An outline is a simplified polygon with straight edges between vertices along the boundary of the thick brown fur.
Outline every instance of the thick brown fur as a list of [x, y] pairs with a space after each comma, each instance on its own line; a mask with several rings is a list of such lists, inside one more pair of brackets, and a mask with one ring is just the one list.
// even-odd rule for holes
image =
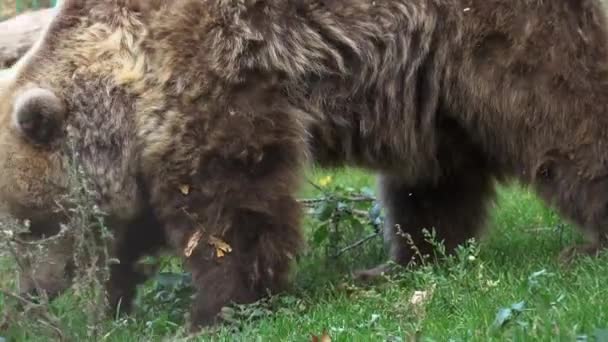
[[[16, 80], [1, 100], [3, 153], [19, 154], [27, 166], [3, 161], [3, 178], [30, 185], [18, 189], [4, 180], [0, 189], [10, 208], [31, 209], [29, 213], [46, 213], [45, 185], [60, 185], [66, 141], [74, 141], [86, 173], [95, 180], [98, 204], [110, 215], [114, 230], [127, 237], [150, 228], [151, 243], [135, 252], [121, 252], [120, 238], [115, 251], [124, 261], [109, 285], [111, 298], [131, 298], [139, 278], [132, 274], [131, 262], [167, 243], [186, 259], [199, 292], [191, 309], [194, 326], [213, 323], [220, 308], [232, 301], [246, 303], [284, 287], [291, 259], [301, 247], [299, 224], [300, 210], [295, 198], [301, 167], [311, 158], [324, 165], [353, 165], [379, 172], [382, 200], [388, 211], [386, 234], [395, 261], [406, 265], [413, 254], [395, 231], [396, 226], [428, 251], [421, 238], [421, 228], [435, 229], [450, 249], [478, 233], [496, 180], [516, 179], [536, 187], [544, 199], [588, 233], [590, 243], [579, 250], [594, 254], [605, 246], [608, 215], [608, 40], [605, 17], [598, 0], [387, 0], [383, 1], [351, 0], [177, 0], [173, 1], [117, 0], [99, 1], [67, 0], [42, 40], [19, 66]], [[41, 146], [27, 141], [35, 134], [15, 128], [11, 116], [27, 115], [14, 104], [37, 87], [49, 90], [66, 105], [65, 119], [57, 119], [63, 133]], [[150, 214], [154, 219], [151, 225], [136, 223]], [[227, 243], [232, 249], [221, 249], [218, 241]], [[63, 118], [63, 112], [44, 117]], [[13, 210], [18, 217], [28, 210]]]

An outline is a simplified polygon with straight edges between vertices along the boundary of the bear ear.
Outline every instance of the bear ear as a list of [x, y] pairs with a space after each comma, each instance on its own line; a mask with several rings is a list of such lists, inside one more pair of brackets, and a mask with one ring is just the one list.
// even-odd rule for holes
[[568, 163], [566, 163], [567, 158], [563, 153], [555, 149], [550, 150], [545, 152], [542, 156], [537, 162], [534, 168], [533, 176], [535, 181], [539, 183], [545, 183], [550, 182], [554, 180], [559, 177], [559, 173], [564, 170], [561, 168]]
[[13, 125], [25, 138], [34, 143], [40, 145], [45, 145], [50, 143], [58, 136], [66, 116], [66, 110], [62, 101], [50, 90], [39, 88], [31, 88], [17, 96], [13, 109]]
[[144, 14], [148, 14], [151, 12], [158, 11], [164, 5], [168, 2], [165, 0], [125, 0], [125, 4], [132, 10]]

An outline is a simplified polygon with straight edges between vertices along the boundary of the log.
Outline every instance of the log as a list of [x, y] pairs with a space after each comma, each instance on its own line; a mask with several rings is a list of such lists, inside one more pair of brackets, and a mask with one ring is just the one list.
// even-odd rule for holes
[[53, 17], [56, 9], [50, 8], [23, 13], [5, 21], [0, 22], [0, 69], [11, 67], [15, 63], [30, 49], [38, 39], [47, 25]]

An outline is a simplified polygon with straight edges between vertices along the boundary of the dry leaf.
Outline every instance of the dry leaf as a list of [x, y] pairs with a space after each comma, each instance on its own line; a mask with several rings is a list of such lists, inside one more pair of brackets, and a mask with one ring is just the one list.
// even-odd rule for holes
[[428, 296], [428, 292], [426, 291], [415, 291], [410, 300], [410, 303], [413, 305], [419, 305], [423, 303], [426, 299]]
[[190, 186], [186, 184], [183, 184], [179, 186], [179, 188], [180, 192], [184, 195], [188, 195], [190, 192]]
[[197, 230], [190, 238], [188, 241], [186, 248], [184, 249], [184, 253], [186, 257], [190, 257], [192, 254], [194, 250], [198, 245], [203, 236], [201, 231]]
[[312, 342], [331, 342], [331, 338], [330, 337], [325, 330], [321, 336], [322, 337], [315, 336], [317, 335], [312, 335]]
[[215, 247], [217, 256], [218, 258], [222, 258], [225, 254], [230, 253], [232, 250], [231, 246], [222, 240], [213, 236], [212, 235], [209, 239], [209, 244]]
[[428, 291], [415, 291], [411, 298], [410, 299], [410, 304], [417, 306], [424, 304], [425, 302], [429, 300], [434, 291], [435, 287], [434, 283]]

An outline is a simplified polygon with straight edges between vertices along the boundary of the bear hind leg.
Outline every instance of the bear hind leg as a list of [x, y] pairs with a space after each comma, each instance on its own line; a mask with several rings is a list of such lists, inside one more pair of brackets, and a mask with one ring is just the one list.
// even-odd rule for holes
[[[406, 185], [397, 177], [380, 176], [379, 183], [381, 201], [386, 211], [384, 231], [384, 239], [390, 248], [390, 259], [401, 266], [406, 266], [414, 262], [420, 262], [420, 258], [434, 255], [434, 246], [427, 241], [424, 230], [435, 231], [437, 242], [442, 242], [448, 255], [454, 252], [457, 247], [478, 234], [487, 214], [487, 203], [494, 197], [494, 187], [492, 175], [481, 168], [472, 172], [466, 172], [459, 176], [447, 177], [435, 185], [411, 187]], [[376, 278], [391, 268], [391, 263], [386, 263], [371, 269], [355, 272], [355, 278], [366, 281]]]

